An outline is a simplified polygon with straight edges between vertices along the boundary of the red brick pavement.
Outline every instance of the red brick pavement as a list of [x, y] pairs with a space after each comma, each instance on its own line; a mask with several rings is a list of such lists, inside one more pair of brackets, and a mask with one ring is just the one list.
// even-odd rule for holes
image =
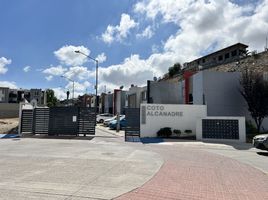
[[199, 199], [209, 200], [268, 200], [268, 176], [256, 169], [232, 159], [203, 151], [182, 150], [178, 152], [165, 152], [166, 157], [166, 161], [157, 174], [149, 181], [139, 188], [123, 195], [117, 198], [119, 200], [169, 200], [201, 200]]

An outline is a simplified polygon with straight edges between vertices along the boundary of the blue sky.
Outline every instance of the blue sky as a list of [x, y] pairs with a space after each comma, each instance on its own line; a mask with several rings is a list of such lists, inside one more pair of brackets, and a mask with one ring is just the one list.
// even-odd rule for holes
[[162, 76], [173, 63], [178, 62], [183, 63], [202, 55], [237, 42], [243, 42], [250, 45], [251, 49], [263, 50], [265, 38], [268, 32], [267, 1], [231, 1], [225, 0], [219, 1], [165, 0], [139, 0], [75, 0], [22, 0], [0, 0], [0, 85], [22, 88], [53, 88], [59, 97], [63, 96], [64, 91], [70, 89], [70, 83], [59, 75], [64, 75], [76, 81], [76, 95], [86, 92], [94, 92], [94, 63], [76, 54], [72, 55], [74, 49], [83, 50], [91, 56], [100, 59], [100, 91], [113, 89], [123, 85], [127, 88], [131, 83], [138, 85], [144, 85], [147, 79], [151, 79], [155, 76]]

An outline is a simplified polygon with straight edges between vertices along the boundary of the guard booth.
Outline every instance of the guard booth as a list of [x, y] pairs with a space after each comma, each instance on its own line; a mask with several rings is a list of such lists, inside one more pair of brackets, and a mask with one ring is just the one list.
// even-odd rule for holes
[[80, 107], [72, 106], [74, 107], [39, 107], [31, 108], [30, 105], [22, 105], [20, 111], [20, 118], [19, 131], [20, 135], [26, 133], [35, 134], [60, 135], [69, 135], [78, 136], [82, 135], [84, 136], [91, 135], [95, 135], [96, 116], [94, 108]]

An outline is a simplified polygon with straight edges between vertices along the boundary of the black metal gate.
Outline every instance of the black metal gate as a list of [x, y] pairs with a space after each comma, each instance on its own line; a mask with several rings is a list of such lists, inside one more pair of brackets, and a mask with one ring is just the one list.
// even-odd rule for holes
[[80, 107], [79, 110], [78, 126], [78, 130], [79, 134], [83, 134], [85, 136], [87, 134], [93, 135], [95, 134], [96, 116], [95, 112], [95, 108], [92, 108]]
[[78, 116], [78, 107], [51, 107], [50, 109], [49, 122], [49, 135], [78, 135], [78, 122], [77, 124]]
[[33, 133], [36, 134], [48, 134], [49, 116], [49, 108], [35, 108], [33, 112]]
[[140, 108], [126, 108], [125, 111], [127, 126], [126, 128], [125, 126], [125, 141], [139, 141], [140, 139]]
[[45, 134], [52, 135], [74, 135], [78, 136], [79, 134], [83, 134], [84, 136], [89, 135], [95, 135], [95, 125], [96, 117], [94, 109], [90, 108], [76, 107], [52, 107], [50, 108], [36, 108], [32, 110], [22, 110], [21, 121], [21, 133]]
[[33, 131], [33, 110], [28, 110], [24, 109], [26, 110], [22, 110], [20, 122], [21, 123], [20, 130], [21, 133], [32, 133]]

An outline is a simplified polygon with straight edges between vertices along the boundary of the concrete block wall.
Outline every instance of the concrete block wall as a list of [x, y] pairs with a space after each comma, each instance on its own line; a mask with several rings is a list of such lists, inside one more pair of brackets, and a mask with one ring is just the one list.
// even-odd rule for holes
[[19, 104], [13, 103], [0, 103], [0, 118], [14, 118], [19, 117]]

